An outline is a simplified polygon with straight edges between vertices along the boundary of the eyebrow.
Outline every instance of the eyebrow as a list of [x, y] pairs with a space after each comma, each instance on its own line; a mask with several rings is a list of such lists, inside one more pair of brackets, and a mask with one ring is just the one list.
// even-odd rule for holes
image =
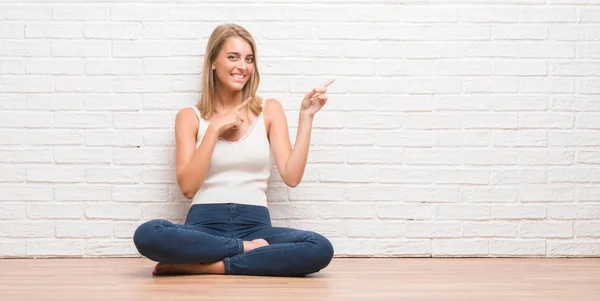
[[[238, 52], [228, 52], [228, 54], [231, 54], [240, 55]], [[254, 56], [254, 54], [248, 54], [248, 56]]]

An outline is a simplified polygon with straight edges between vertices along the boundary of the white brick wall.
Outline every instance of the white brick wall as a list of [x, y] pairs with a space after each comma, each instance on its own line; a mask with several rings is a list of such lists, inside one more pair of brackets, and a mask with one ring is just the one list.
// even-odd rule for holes
[[131, 237], [137, 225], [152, 218], [167, 218], [181, 223], [190, 203], [179, 194], [174, 175], [174, 118], [177, 111], [194, 103], [200, 92], [200, 74], [205, 43], [213, 27], [222, 22], [236, 22], [250, 29], [258, 43], [258, 58], [263, 78], [260, 95], [277, 97], [287, 111], [293, 140], [296, 134], [297, 110], [303, 93], [332, 76], [338, 80], [330, 89], [330, 101], [315, 121], [309, 162], [303, 184], [293, 190], [285, 187], [274, 168], [268, 195], [275, 224], [318, 231], [332, 239], [337, 256], [600, 256], [600, 0], [500, 0], [260, 1], [84, 1], [25, 0], [0, 2], [0, 257], [67, 256], [137, 256]]

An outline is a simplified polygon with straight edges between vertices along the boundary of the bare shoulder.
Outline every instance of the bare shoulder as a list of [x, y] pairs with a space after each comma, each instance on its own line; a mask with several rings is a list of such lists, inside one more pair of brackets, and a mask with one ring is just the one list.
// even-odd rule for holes
[[189, 107], [182, 109], [177, 113], [175, 123], [175, 127], [176, 131], [181, 132], [187, 133], [188, 132], [192, 132], [196, 133], [199, 129], [199, 125], [198, 118], [193, 108]]
[[280, 102], [275, 98], [267, 98], [264, 100], [263, 111], [264, 118], [269, 124], [272, 120], [276, 120], [280, 118], [281, 118], [284, 113], [284, 112], [283, 108]]

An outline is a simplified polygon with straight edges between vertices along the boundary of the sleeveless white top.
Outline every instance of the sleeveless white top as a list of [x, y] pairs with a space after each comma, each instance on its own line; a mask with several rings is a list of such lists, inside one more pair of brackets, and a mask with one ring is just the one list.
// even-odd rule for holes
[[[266, 194], [267, 184], [271, 169], [271, 152], [262, 111], [250, 126], [246, 135], [234, 142], [219, 138], [214, 149], [204, 182], [192, 199], [192, 204], [225, 203], [234, 203], [252, 205], [267, 206], [267, 199]], [[193, 108], [199, 120], [199, 128], [197, 136], [196, 149], [198, 148], [210, 122], [202, 118], [198, 109], [194, 105]]]

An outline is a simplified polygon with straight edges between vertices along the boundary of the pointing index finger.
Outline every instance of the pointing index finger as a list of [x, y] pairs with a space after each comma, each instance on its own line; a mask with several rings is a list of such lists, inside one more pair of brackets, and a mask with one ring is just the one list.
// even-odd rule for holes
[[334, 82], [335, 82], [335, 79], [329, 79], [328, 82], [327, 80], [323, 86], [323, 88], [326, 88]]
[[244, 101], [240, 104], [238, 105], [236, 109], [241, 110], [243, 108], [253, 99], [251, 95], [250, 97], [249, 97]]

